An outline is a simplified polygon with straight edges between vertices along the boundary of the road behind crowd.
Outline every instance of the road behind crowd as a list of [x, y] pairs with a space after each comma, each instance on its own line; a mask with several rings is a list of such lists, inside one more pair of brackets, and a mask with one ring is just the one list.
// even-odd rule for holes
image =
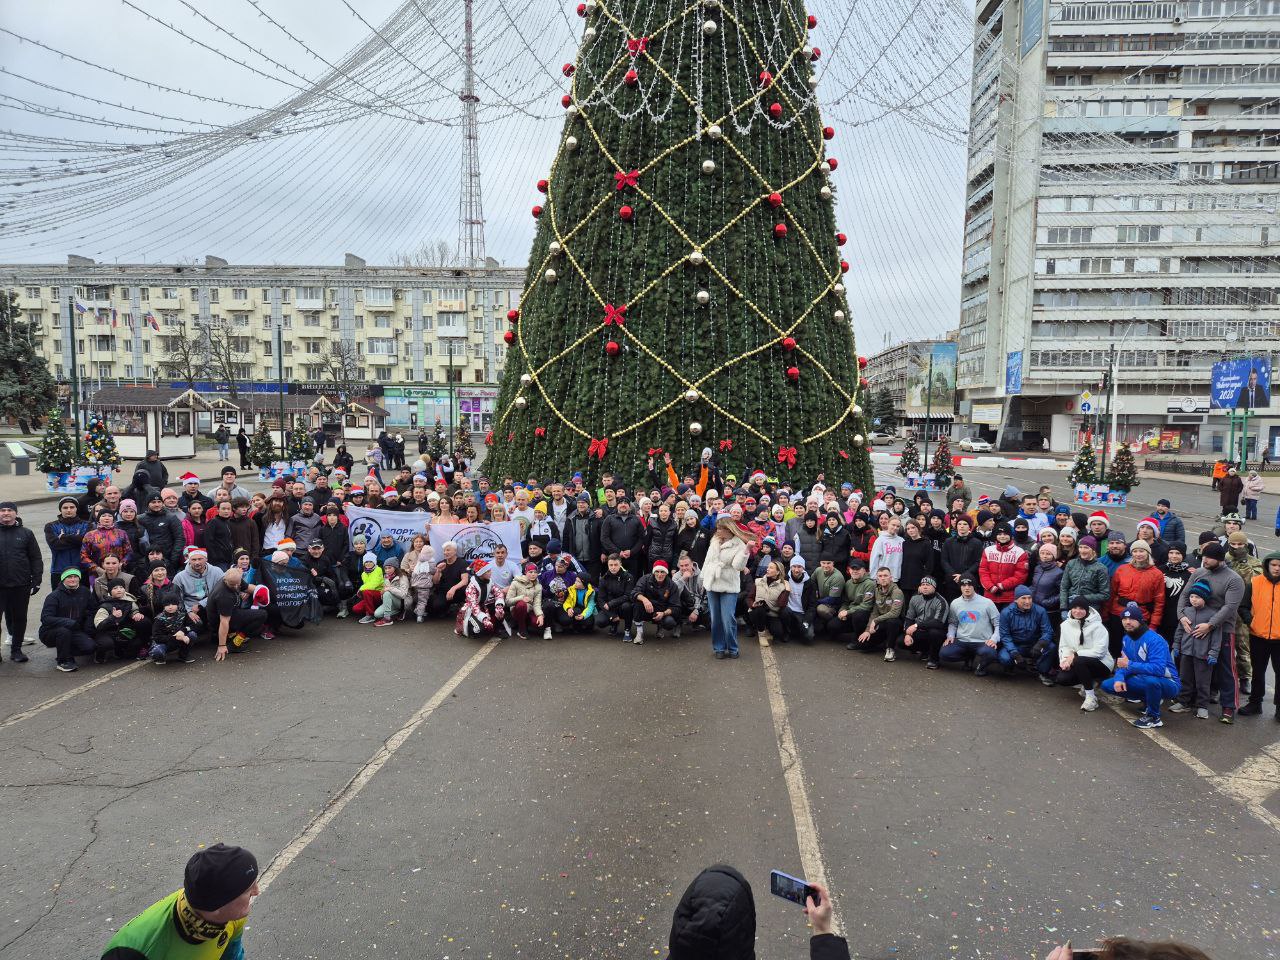
[[[804, 957], [807, 933], [800, 910], [768, 894], [768, 870], [824, 869], [855, 957], [1037, 957], [1068, 937], [1079, 947], [1104, 934], [1188, 938], [1220, 960], [1278, 958], [1276, 859], [1280, 844], [1280, 727], [1266, 715], [1228, 727], [1172, 715], [1163, 731], [1137, 732], [1112, 710], [1081, 714], [1074, 692], [860, 656], [836, 647], [744, 646], [741, 661], [712, 661], [707, 634], [631, 647], [602, 637], [477, 645], [438, 623], [379, 629], [329, 620], [299, 636], [256, 645], [217, 665], [205, 650], [194, 666], [87, 667], [70, 676], [54, 672], [52, 652], [35, 646], [29, 665], [0, 664], [0, 754], [6, 758], [0, 797], [13, 823], [0, 844], [0, 958], [93, 957], [120, 923], [180, 885], [182, 864], [199, 843], [245, 844], [270, 868], [245, 938], [249, 957], [664, 957], [672, 908], [700, 867], [722, 860], [739, 866], [755, 886], [760, 957]], [[1206, 486], [1144, 484], [1118, 524], [1128, 531], [1162, 492], [1196, 531], [1211, 499]], [[1034, 471], [965, 471], [975, 490], [1039, 486]], [[44, 515], [23, 509], [33, 528]]]

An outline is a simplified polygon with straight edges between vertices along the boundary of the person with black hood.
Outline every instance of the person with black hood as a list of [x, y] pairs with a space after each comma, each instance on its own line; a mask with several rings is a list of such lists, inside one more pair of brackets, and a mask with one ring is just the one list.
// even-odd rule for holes
[[862, 561], [864, 565], [868, 563], [878, 534], [871, 522], [869, 511], [861, 507], [854, 515], [851, 527], [845, 528], [850, 536], [852, 558]]
[[159, 493], [163, 485], [152, 484], [152, 474], [140, 464], [135, 470], [131, 484], [122, 491], [121, 501], [130, 500], [145, 509], [152, 493]]
[[799, 522], [788, 525], [788, 533], [791, 537], [795, 546], [797, 555], [804, 559], [807, 569], [816, 569], [820, 558], [821, 552], [819, 517], [817, 513], [811, 510], [804, 514], [802, 518], [797, 518]]
[[1030, 556], [1033, 552], [1034, 543], [1030, 533], [1030, 522], [1029, 518], [1018, 516], [1012, 521], [1013, 541]]
[[835, 569], [843, 576], [851, 556], [852, 543], [850, 535], [837, 511], [827, 512], [820, 531], [818, 561], [831, 560], [835, 565]]
[[901, 568], [897, 582], [904, 595], [904, 604], [908, 602], [916, 592], [923, 577], [935, 575], [937, 559], [932, 542], [924, 534], [920, 521], [914, 519], [906, 521], [903, 540]]
[[788, 602], [779, 609], [779, 618], [782, 628], [780, 638], [785, 642], [796, 640], [807, 645], [813, 643], [817, 601], [816, 587], [806, 570], [806, 560], [798, 554], [791, 558], [788, 574]]
[[667, 561], [669, 568], [674, 568], [678, 558], [675, 552], [674, 545], [677, 528], [676, 522], [671, 513], [671, 508], [664, 502], [658, 505], [655, 514], [651, 516], [645, 529], [646, 551], [647, 560], [650, 564], [659, 559]]
[[[668, 946], [668, 960], [755, 960], [756, 918], [751, 886], [740, 872], [728, 865], [718, 864], [702, 870], [685, 891], [674, 911]], [[817, 899], [808, 895], [803, 909], [812, 927], [809, 950], [810, 960], [851, 960], [846, 940], [833, 934], [833, 908], [830, 892], [822, 882], [810, 880], [809, 884], [817, 892]]]
[[622, 560], [624, 566], [638, 582], [642, 561], [641, 549], [644, 538], [644, 529], [638, 518], [631, 511], [630, 501], [621, 497], [617, 502], [617, 512], [604, 518], [601, 528], [601, 551], [605, 554], [617, 553]]
[[86, 492], [75, 499], [77, 510], [77, 514], [83, 521], [90, 521], [94, 519], [92, 509], [102, 498], [99, 488], [105, 485], [107, 481], [99, 477], [91, 477], [86, 482]]
[[[148, 473], [148, 484], [160, 490], [168, 485], [169, 476], [166, 465], [160, 460], [156, 450], [147, 450], [144, 459], [135, 466], [135, 477], [138, 470]], [[137, 501], [141, 503], [145, 501]]]
[[942, 594], [952, 600], [960, 595], [960, 580], [968, 576], [977, 584], [984, 543], [972, 534], [972, 523], [966, 514], [953, 519], [955, 536], [943, 543], [941, 552]]
[[1179, 541], [1166, 544], [1166, 560], [1157, 566], [1165, 578], [1165, 602], [1160, 623], [1152, 625], [1169, 643], [1173, 643], [1178, 624], [1178, 610], [1181, 600], [1181, 594], [1193, 573], [1192, 567], [1185, 561], [1186, 553], [1186, 543]]
[[166, 567], [170, 575], [176, 574], [183, 566], [183, 550], [187, 546], [185, 534], [181, 522], [165, 510], [162, 498], [158, 491], [150, 496], [146, 506], [146, 512], [141, 514], [138, 521], [146, 536], [149, 549], [162, 551]]

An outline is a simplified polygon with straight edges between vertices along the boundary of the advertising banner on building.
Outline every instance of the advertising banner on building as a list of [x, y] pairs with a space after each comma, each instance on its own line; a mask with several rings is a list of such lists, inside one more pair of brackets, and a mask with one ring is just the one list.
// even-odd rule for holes
[[1265, 410], [1271, 406], [1270, 394], [1271, 364], [1269, 357], [1254, 357], [1221, 361], [1213, 365], [1211, 375], [1211, 393], [1210, 402], [1213, 409], [1230, 410]]
[[1005, 377], [1005, 394], [1011, 396], [1020, 395], [1022, 391], [1023, 377], [1023, 366], [1024, 352], [1020, 350], [1007, 353]]
[[1001, 421], [1003, 409], [1001, 403], [974, 403], [972, 406], [971, 423], [998, 426]]
[[906, 384], [904, 412], [907, 417], [923, 417], [952, 418], [955, 404], [958, 345], [954, 343], [934, 343], [930, 344], [912, 344], [907, 355]]

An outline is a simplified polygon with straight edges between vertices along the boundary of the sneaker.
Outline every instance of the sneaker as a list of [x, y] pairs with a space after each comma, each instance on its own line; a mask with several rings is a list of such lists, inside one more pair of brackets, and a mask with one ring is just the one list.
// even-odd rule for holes
[[1085, 689], [1082, 684], [1078, 684], [1074, 686], [1074, 688], [1082, 698], [1086, 697], [1088, 693]]
[[1244, 715], [1248, 716], [1261, 714], [1262, 710], [1261, 702], [1250, 701], [1243, 706], [1238, 711], [1239, 715]]
[[385, 627], [389, 626], [393, 624], [392, 620], [384, 618], [380, 618], [375, 621], [374, 624], [375, 627]]
[[364, 615], [358, 622], [361, 624], [370, 624], [375, 622], [376, 618], [371, 615]]
[[1178, 714], [1192, 712], [1192, 708], [1189, 706], [1175, 700], [1168, 708], [1171, 713], [1176, 713]]
[[988, 675], [988, 671], [985, 665], [979, 665], [974, 672], [975, 677], [984, 677]]
[[74, 660], [69, 660], [67, 661], [60, 661], [56, 663], [56, 670], [63, 672], [74, 672], [79, 668]]
[[543, 639], [548, 641], [552, 639], [552, 631], [550, 627], [545, 627], [543, 634]]
[[336, 615], [338, 619], [344, 619], [350, 616], [350, 612], [345, 604], [340, 606], [338, 611]]
[[267, 629], [260, 630], [259, 636], [264, 640], [273, 640], [277, 637], [273, 632]]
[[622, 642], [627, 643], [632, 643], [633, 639], [632, 634], [628, 631], [624, 632], [621, 638]]
[[15, 648], [11, 651], [10, 660], [11, 662], [20, 664], [29, 662], [29, 657], [22, 653], [21, 648]]
[[845, 645], [846, 650], [853, 651], [858, 648], [856, 643], [851, 641]]
[[1095, 691], [1087, 691], [1083, 702], [1081, 706], [1081, 710], [1088, 712], [1096, 711], [1099, 707], [1099, 702]]
[[[425, 615], [420, 614], [416, 616], [416, 623], [420, 624], [425, 623], [426, 619]], [[511, 631], [508, 625], [508, 633]]]
[[928, 660], [926, 663], [926, 668], [930, 670], [936, 670], [940, 669], [940, 665], [938, 661]]
[[166, 652], [163, 650], [158, 648], [154, 648], [149, 654], [149, 658], [157, 665], [163, 665], [166, 661]]
[[1137, 705], [1145, 702], [1140, 698], [1126, 697], [1124, 702]]
[[896, 659], [895, 651], [891, 648], [886, 649], [883, 658], [884, 662], [894, 662]]
[[1225, 711], [1220, 718], [1220, 722], [1224, 724], [1234, 724], [1234, 713], [1230, 711]]
[[94, 664], [105, 664], [108, 657], [107, 651], [95, 651], [94, 655]]
[[732, 659], [738, 659], [740, 655], [739, 651], [732, 651], [727, 654], [727, 658]]
[[1163, 726], [1163, 722], [1161, 718], [1157, 716], [1154, 717], [1146, 713], [1144, 713], [1133, 721], [1132, 725], [1140, 729], [1149, 729], [1158, 728]]
[[237, 631], [229, 637], [229, 645], [237, 649], [243, 647], [248, 641], [247, 635], [242, 632]]
[[527, 640], [528, 638], [526, 634], [522, 631], [516, 631], [516, 638], [522, 640]]
[[1195, 710], [1195, 715], [1197, 719], [1208, 719], [1210, 715], [1206, 707], [1200, 707]]
[[714, 658], [718, 660], [724, 660], [727, 656], [726, 651], [714, 651]]
[[632, 641], [635, 644], [643, 644], [643, 639], [644, 625], [641, 623], [637, 623], [634, 628], [634, 631]]
[[1055, 681], [1051, 678], [1045, 675], [1040, 675], [1039, 678], [1041, 683], [1047, 687], [1051, 687], [1055, 685]]

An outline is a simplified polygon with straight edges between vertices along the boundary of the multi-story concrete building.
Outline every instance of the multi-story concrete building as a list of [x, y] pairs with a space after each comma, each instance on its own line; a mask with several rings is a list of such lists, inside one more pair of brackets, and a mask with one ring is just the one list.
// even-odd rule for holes
[[917, 375], [920, 358], [927, 356], [935, 344], [954, 344], [956, 331], [950, 331], [945, 338], [919, 341], [904, 341], [869, 356], [865, 375], [870, 382], [873, 396], [882, 390], [887, 391], [892, 402], [895, 431], [900, 434], [910, 430], [923, 439], [926, 414], [932, 426], [928, 431], [928, 436], [950, 435], [955, 410], [949, 406], [944, 408], [940, 403], [935, 410], [910, 408], [907, 403], [908, 383], [913, 374]]
[[[1080, 391], [1097, 388], [1116, 345], [1119, 429], [1122, 440], [1148, 439], [1154, 434], [1204, 452], [1220, 449], [1229, 432], [1225, 415], [1207, 413], [1211, 364], [1222, 358], [1280, 352], [1280, 0], [1069, 0], [979, 0], [976, 15], [958, 371], [962, 418], [1000, 433], [1006, 444], [1031, 431], [1050, 435], [1054, 449], [1072, 449], [1088, 418], [1080, 415]], [[1249, 431], [1274, 451], [1280, 443], [1280, 420], [1262, 415]]]
[[449, 419], [445, 399], [451, 374], [459, 411], [472, 417], [473, 430], [485, 429], [506, 355], [506, 313], [519, 301], [525, 270], [494, 265], [484, 269], [374, 267], [350, 255], [345, 266], [233, 266], [213, 256], [202, 265], [169, 264], [107, 265], [72, 256], [65, 265], [12, 265], [0, 267], [0, 285], [17, 293], [19, 310], [37, 325], [51, 370], [61, 383], [71, 381], [73, 329], [77, 369], [86, 395], [98, 386], [121, 383], [175, 383], [180, 380], [166, 363], [183, 342], [226, 335], [234, 352], [233, 374], [244, 391], [282, 380], [302, 388], [333, 387], [335, 363], [348, 365], [343, 374], [361, 394], [375, 393], [390, 413], [389, 423], [407, 426]]

